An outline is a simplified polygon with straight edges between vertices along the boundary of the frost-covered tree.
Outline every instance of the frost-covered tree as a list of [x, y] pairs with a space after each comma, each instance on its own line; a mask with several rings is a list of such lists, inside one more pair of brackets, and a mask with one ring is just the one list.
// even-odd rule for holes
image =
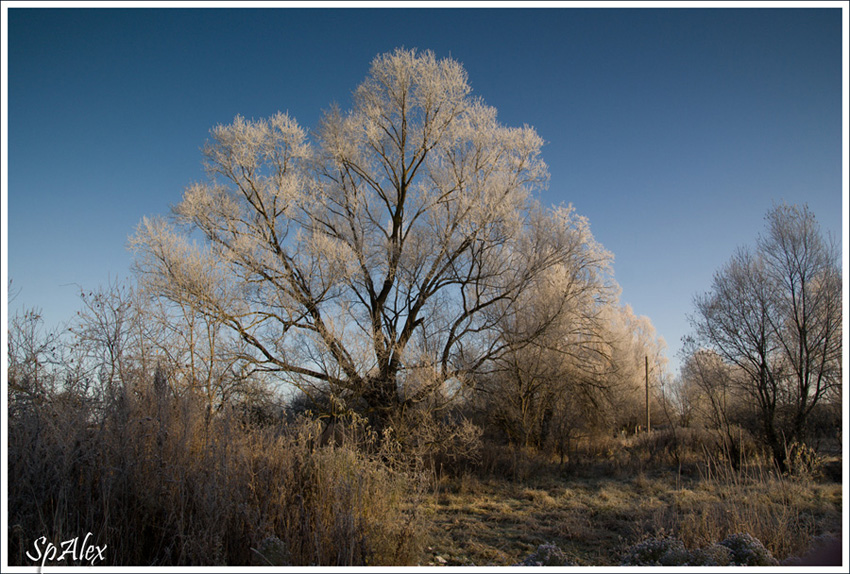
[[[516, 445], [541, 447], [548, 438], [557, 444], [564, 430], [594, 418], [593, 403], [603, 385], [598, 374], [609, 369], [610, 350], [605, 307], [616, 300], [618, 289], [610, 272], [611, 255], [593, 239], [587, 219], [571, 213], [572, 247], [567, 264], [554, 267], [536, 279], [524, 293], [514, 310], [504, 316], [500, 328], [500, 342], [506, 346], [506, 351], [492, 361], [492, 369], [477, 381], [477, 401], [490, 424], [499, 428], [510, 441]], [[580, 422], [572, 413], [583, 411]]]
[[766, 216], [767, 233], [758, 239], [758, 250], [765, 263], [772, 296], [772, 304], [777, 308], [776, 319], [770, 326], [779, 346], [778, 361], [782, 366], [789, 401], [792, 405], [791, 436], [802, 439], [807, 431], [808, 417], [818, 402], [827, 394], [841, 385], [842, 371], [841, 357], [842, 347], [842, 281], [839, 263], [840, 253], [838, 245], [823, 236], [814, 215], [807, 207], [781, 204], [773, 208]]
[[648, 364], [651, 421], [661, 422], [665, 419], [659, 409], [660, 392], [667, 374], [666, 341], [658, 335], [649, 317], [636, 315], [630, 305], [611, 305], [606, 308], [607, 325], [604, 337], [610, 348], [609, 368], [602, 373], [604, 386], [614, 391], [611, 412], [614, 424], [622, 430], [634, 431], [639, 427], [645, 427], [646, 415], [646, 377]]
[[309, 134], [285, 113], [254, 121], [237, 117], [232, 124], [216, 126], [204, 151], [209, 180], [189, 186], [174, 212], [175, 219], [145, 218], [131, 241], [137, 253], [137, 266], [148, 286], [164, 298], [187, 303], [234, 330], [252, 351], [243, 355], [255, 369], [274, 372], [308, 394], [327, 393], [382, 417], [459, 385], [507, 349], [498, 332], [506, 316], [516, 312], [527, 290], [554, 267], [570, 265], [574, 250], [574, 221], [568, 208], [543, 209], [531, 194], [547, 182], [547, 168], [540, 156], [542, 141], [532, 127], [509, 128], [496, 121], [496, 110], [472, 95], [463, 66], [452, 59], [438, 59], [430, 52], [399, 50], [376, 57], [364, 82], [354, 91], [351, 111], [329, 110], [315, 131]]
[[691, 320], [699, 343], [712, 350], [743, 373], [741, 386], [758, 408], [763, 436], [779, 466], [784, 467], [786, 444], [806, 438], [808, 418], [820, 400], [840, 387], [842, 330], [841, 277], [837, 247], [822, 236], [814, 216], [807, 208], [781, 204], [767, 213], [767, 233], [760, 237], [755, 248], [740, 248], [728, 263], [715, 274], [711, 290], [695, 300], [696, 311]]

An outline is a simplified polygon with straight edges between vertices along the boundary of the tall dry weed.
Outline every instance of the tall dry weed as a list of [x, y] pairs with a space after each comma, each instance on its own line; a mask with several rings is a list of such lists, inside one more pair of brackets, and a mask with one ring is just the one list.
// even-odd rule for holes
[[9, 555], [11, 564], [27, 565], [34, 541], [43, 535], [55, 544], [91, 532], [95, 544], [108, 546], [105, 555], [107, 565], [247, 565], [255, 562], [262, 541], [271, 538], [282, 540], [289, 565], [367, 565], [416, 563], [421, 518], [418, 510], [421, 487], [419, 477], [398, 461], [399, 454], [352, 422], [341, 443], [322, 441], [326, 423], [303, 418], [295, 423], [261, 427], [247, 422], [233, 408], [211, 413], [203, 399], [188, 392], [178, 395], [160, 380], [157, 384], [126, 385], [109, 398], [76, 397], [75, 401], [51, 395], [36, 403], [18, 405], [9, 422]]
[[810, 545], [812, 538], [818, 534], [824, 519], [815, 515], [806, 500], [806, 486], [797, 479], [781, 474], [774, 469], [769, 458], [754, 459], [736, 469], [727, 457], [719, 458], [706, 451], [696, 491], [683, 490], [676, 493], [674, 504], [659, 510], [652, 516], [653, 525], [644, 525], [642, 529], [664, 533], [671, 533], [683, 541], [688, 548], [708, 546], [736, 533], [744, 532], [758, 539], [778, 558], [804, 554]]

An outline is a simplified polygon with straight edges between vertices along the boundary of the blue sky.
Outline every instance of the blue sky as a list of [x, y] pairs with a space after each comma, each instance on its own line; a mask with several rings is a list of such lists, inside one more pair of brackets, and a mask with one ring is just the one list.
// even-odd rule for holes
[[375, 55], [399, 47], [427, 49], [463, 62], [474, 92], [497, 109], [504, 125], [532, 124], [547, 143], [543, 153], [552, 175], [543, 203], [571, 203], [589, 219], [596, 239], [615, 255], [615, 276], [622, 288], [622, 301], [650, 319], [668, 344], [673, 367], [695, 294], [708, 289], [714, 272], [739, 245], [753, 243], [773, 202], [808, 203], [824, 230], [842, 236], [842, 72], [842, 13], [840, 9], [561, 8], [187, 9], [40, 9], [8, 8], [8, 186], [4, 230], [13, 293], [20, 291], [8, 310], [40, 306], [49, 325], [69, 319], [78, 307], [78, 285], [88, 289], [130, 275], [131, 257], [126, 240], [143, 215], [166, 214], [188, 184], [203, 178], [200, 149], [213, 125], [230, 122], [237, 113], [255, 119], [286, 110], [307, 128], [315, 126], [321, 112], [337, 101], [344, 109]]

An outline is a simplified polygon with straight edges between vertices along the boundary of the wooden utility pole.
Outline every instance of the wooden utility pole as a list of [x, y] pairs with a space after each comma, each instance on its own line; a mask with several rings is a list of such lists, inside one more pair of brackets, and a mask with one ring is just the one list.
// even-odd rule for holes
[[646, 420], [646, 429], [648, 434], [650, 431], [650, 415], [649, 392], [649, 377], [648, 356], [645, 356], [645, 398]]

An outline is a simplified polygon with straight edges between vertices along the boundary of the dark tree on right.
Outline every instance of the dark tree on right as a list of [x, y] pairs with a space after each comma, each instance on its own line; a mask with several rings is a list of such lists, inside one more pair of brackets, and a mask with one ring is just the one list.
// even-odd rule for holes
[[779, 204], [766, 215], [766, 230], [758, 239], [754, 248], [740, 247], [727, 263], [716, 272], [710, 291], [695, 298], [695, 312], [690, 318], [698, 345], [714, 351], [742, 374], [735, 378], [756, 407], [762, 437], [780, 468], [786, 470], [787, 446], [806, 440], [810, 415], [820, 401], [839, 395], [842, 375], [842, 285], [839, 248], [833, 240], [824, 237], [814, 216], [806, 206]]

